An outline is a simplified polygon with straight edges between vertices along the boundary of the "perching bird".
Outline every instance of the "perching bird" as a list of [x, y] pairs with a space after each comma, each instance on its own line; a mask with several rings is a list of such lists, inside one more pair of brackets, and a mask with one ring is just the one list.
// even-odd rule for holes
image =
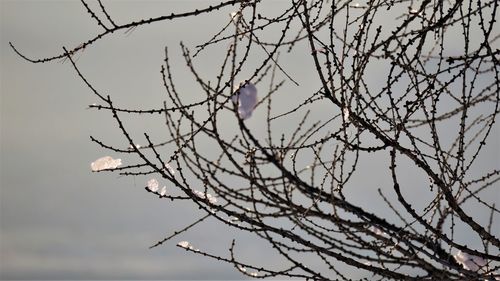
[[232, 98], [234, 102], [238, 102], [238, 111], [239, 115], [243, 120], [247, 119], [251, 116], [254, 109], [257, 103], [257, 90], [255, 86], [250, 82], [245, 83], [244, 81], [240, 82], [238, 86], [235, 86], [235, 93]]

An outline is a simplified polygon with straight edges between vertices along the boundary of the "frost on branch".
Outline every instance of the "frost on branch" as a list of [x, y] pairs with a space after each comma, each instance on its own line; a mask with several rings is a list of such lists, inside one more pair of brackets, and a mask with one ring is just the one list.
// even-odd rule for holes
[[187, 250], [190, 250], [196, 252], [200, 252], [200, 249], [196, 248], [196, 249], [192, 246], [190, 242], [186, 241], [182, 241], [178, 243], [177, 246], [183, 248]]
[[344, 122], [348, 122], [349, 120], [350, 113], [348, 108], [346, 106], [343, 110]]
[[238, 24], [237, 23], [241, 15], [239, 11], [233, 11], [235, 12], [231, 12], [229, 15], [231, 19], [231, 20], [234, 24]]
[[165, 167], [170, 174], [171, 175], [173, 176], [175, 174], [175, 170], [167, 163], [166, 162]]
[[100, 158], [95, 161], [91, 163], [91, 167], [92, 171], [96, 172], [104, 170], [114, 169], [121, 165], [122, 165], [121, 159], [113, 159], [113, 158], [109, 156], [105, 156], [105, 157]]
[[185, 248], [187, 249], [192, 247], [188, 241], [182, 241], [177, 244], [179, 247]]
[[193, 190], [193, 193], [198, 197], [202, 199], [206, 199], [212, 204], [216, 204], [217, 202], [217, 198], [208, 193], [207, 192], [205, 196], [205, 193], [198, 190]]
[[166, 196], [167, 191], [167, 187], [165, 186], [164, 185], [161, 189], [159, 186], [159, 183], [155, 178], [151, 179], [147, 182], [147, 186], [146, 188], [147, 190], [156, 194], [162, 197]]
[[147, 183], [147, 187], [151, 192], [155, 192], [159, 190], [159, 184], [157, 180], [155, 179], [150, 179]]
[[159, 193], [160, 196], [165, 196], [167, 192], [166, 190], [166, 186], [163, 186]]
[[481, 268], [485, 266], [487, 264], [486, 260], [480, 257], [468, 254], [464, 252], [460, 251], [458, 253], [454, 255], [455, 260], [460, 264], [462, 265], [464, 269], [473, 271], [477, 271]]
[[386, 233], [379, 228], [375, 226], [372, 226], [368, 229], [370, 229], [370, 231], [379, 236], [385, 236], [388, 234]]

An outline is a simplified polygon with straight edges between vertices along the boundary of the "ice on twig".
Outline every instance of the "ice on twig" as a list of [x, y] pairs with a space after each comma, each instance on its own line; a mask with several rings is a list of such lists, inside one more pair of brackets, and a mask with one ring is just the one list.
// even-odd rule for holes
[[234, 102], [238, 102], [238, 114], [243, 120], [247, 119], [251, 116], [254, 109], [257, 103], [257, 90], [254, 84], [250, 82], [240, 82], [238, 86], [237, 85], [233, 91], [235, 93], [232, 98]]
[[235, 12], [231, 12], [229, 15], [232, 21], [232, 22], [236, 24], [238, 21], [241, 14], [239, 11], [233, 11]]
[[242, 272], [246, 272], [247, 271], [245, 267], [239, 266], [238, 265], [238, 269]]
[[477, 271], [482, 267], [484, 267], [487, 263], [487, 261], [483, 258], [459, 251], [458, 253], [454, 255], [455, 260], [460, 264], [462, 265], [464, 269], [473, 271]]
[[205, 198], [205, 196], [203, 192], [196, 190], [194, 190], [193, 193], [200, 198]]
[[135, 144], [134, 146], [130, 145], [128, 148], [128, 150], [134, 150], [136, 147], [136, 149], [140, 149], [141, 147], [141, 145], [139, 144]]
[[113, 169], [117, 168], [118, 166], [122, 165], [121, 159], [113, 159], [113, 158], [109, 156], [105, 156], [105, 157], [100, 158], [91, 163], [91, 170], [95, 172], [104, 170]]
[[317, 48], [315, 49], [311, 52], [312, 54], [317, 53], [321, 53], [326, 54], [327, 52], [327, 50], [325, 48], [321, 47], [322, 48]]
[[180, 247], [187, 249], [192, 247], [191, 244], [187, 241], [182, 241], [177, 244]]
[[357, 9], [363, 9], [368, 7], [366, 6], [356, 2], [357, 3], [350, 4], [349, 7]]
[[387, 234], [379, 228], [375, 226], [371, 226], [370, 228], [370, 232], [371, 231], [375, 234], [381, 236], [383, 236]]
[[229, 217], [227, 221], [231, 224], [236, 225], [240, 226], [238, 225], [240, 225], [240, 221], [239, 218], [235, 217], [236, 216], [233, 216]]
[[161, 196], [165, 196], [167, 192], [167, 190], [166, 186], [163, 186], [159, 194]]
[[164, 186], [160, 189], [159, 187], [159, 183], [155, 178], [151, 179], [147, 182], [147, 190], [148, 190], [160, 196], [161, 197], [165, 196], [167, 192], [167, 188], [168, 187]]
[[155, 192], [159, 190], [159, 184], [157, 180], [155, 179], [150, 179], [147, 183], [147, 189], [151, 191], [151, 192]]
[[202, 199], [206, 199], [212, 204], [216, 204], [217, 202], [217, 198], [208, 193], [207, 192], [205, 196], [205, 193], [198, 190], [193, 190], [193, 193], [198, 197]]
[[173, 176], [175, 174], [175, 170], [167, 163], [166, 162], [165, 167], [169, 173]]
[[350, 113], [348, 108], [346, 106], [343, 110], [343, 116], [344, 122], [348, 122], [349, 120]]
[[212, 196], [211, 194], [207, 194], [207, 198], [210, 203], [212, 204], [216, 204], [217, 202], [217, 201], [216, 197]]
[[257, 277], [258, 275], [258, 273], [256, 272], [251, 272], [253, 273], [248, 274], [253, 277]]
[[420, 11], [414, 8], [413, 8], [411, 9], [410, 9], [409, 13], [412, 14], [418, 14], [419, 12]]

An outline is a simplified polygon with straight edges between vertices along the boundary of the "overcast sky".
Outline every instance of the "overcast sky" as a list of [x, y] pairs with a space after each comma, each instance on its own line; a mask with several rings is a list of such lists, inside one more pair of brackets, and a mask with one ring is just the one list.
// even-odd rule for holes
[[[110, 142], [121, 138], [114, 130], [114, 124], [108, 115], [87, 109], [96, 99], [84, 86], [68, 63], [31, 64], [17, 57], [8, 45], [9, 40], [31, 57], [49, 56], [61, 52], [63, 46], [74, 47], [100, 31], [79, 1], [2, 1], [1, 6], [1, 225], [0, 278], [5, 279], [238, 279], [243, 277], [230, 266], [188, 254], [175, 246], [179, 239], [206, 244], [205, 249], [226, 254], [234, 234], [226, 228], [222, 231], [211, 222], [161, 247], [150, 250], [149, 246], [202, 215], [192, 205], [160, 201], [143, 190], [144, 182], [107, 173], [93, 174], [90, 170], [90, 162], [108, 153], [91, 142], [89, 136], [104, 136]], [[163, 90], [159, 72], [164, 56], [164, 47], [169, 45], [175, 61], [180, 53], [179, 42], [183, 41], [188, 46], [203, 43], [228, 22], [230, 9], [220, 12], [220, 19], [203, 17], [153, 25], [128, 35], [120, 33], [96, 44], [77, 59], [78, 63], [92, 82], [100, 89], [117, 97], [122, 103], [146, 108], [161, 105]], [[190, 10], [210, 3], [201, 1], [160, 1], [146, 3], [137, 1], [104, 1], [117, 24], [132, 20]], [[259, 251], [256, 243], [245, 243], [247, 235], [238, 233], [241, 253], [252, 259], [265, 252], [265, 246]], [[186, 92], [198, 90], [192, 82], [180, 80], [180, 84], [186, 84]]]
[[[0, 5], [1, 64], [0, 205], [0, 279], [242, 279], [232, 266], [189, 254], [175, 246], [175, 242], [150, 250], [149, 246], [202, 215], [189, 204], [164, 202], [143, 191], [144, 180], [107, 173], [91, 173], [90, 163], [108, 152], [91, 142], [89, 136], [102, 136], [109, 142], [117, 141], [120, 137], [109, 115], [86, 108], [96, 100], [67, 63], [30, 64], [19, 57], [8, 46], [9, 40], [30, 57], [44, 57], [60, 53], [63, 46], [74, 47], [101, 31], [78, 1], [2, 1]], [[220, 11], [219, 17], [202, 16], [176, 22], [164, 22], [140, 28], [128, 34], [115, 34], [93, 45], [78, 57], [77, 63], [97, 88], [116, 97], [122, 104], [148, 108], [160, 104], [163, 98], [160, 70], [166, 45], [172, 50], [176, 70], [181, 71], [178, 45], [181, 40], [191, 47], [206, 41], [227, 23], [230, 9]], [[226, 254], [232, 238], [238, 237], [240, 254], [255, 262], [265, 253], [271, 263], [279, 264], [265, 244], [260, 244], [247, 234], [219, 228], [216, 223], [207, 223], [202, 227], [188, 233], [178, 239], [200, 244], [207, 250]], [[145, 3], [137, 1], [104, 1], [116, 22], [120, 23], [193, 9], [197, 6], [209, 6], [208, 1], [158, 1]], [[287, 71], [309, 90], [316, 89], [316, 74], [302, 71], [308, 56], [291, 58], [286, 61]], [[375, 177], [381, 167], [369, 167], [371, 180], [359, 179], [360, 184], [384, 185], [385, 181]], [[499, 166], [497, 147], [484, 160], [484, 167]], [[219, 61], [206, 55], [200, 68], [208, 73]], [[187, 93], [199, 91], [190, 78], [179, 81]], [[269, 14], [279, 10], [280, 0], [266, 6]], [[359, 203], [371, 202], [366, 190], [357, 197]], [[300, 90], [287, 85], [291, 96], [300, 100]], [[259, 127], [258, 119], [248, 121], [249, 126]], [[493, 141], [498, 144], [498, 129], [493, 134]], [[499, 192], [491, 195], [498, 200]], [[379, 79], [374, 72], [372, 79]]]

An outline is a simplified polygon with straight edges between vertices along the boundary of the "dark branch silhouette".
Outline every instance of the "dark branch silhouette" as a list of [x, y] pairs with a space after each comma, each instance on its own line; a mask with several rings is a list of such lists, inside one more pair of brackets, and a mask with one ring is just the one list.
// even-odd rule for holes
[[[110, 112], [124, 139], [123, 147], [109, 145], [95, 137], [90, 139], [115, 155], [128, 155], [136, 161], [121, 167], [121, 160], [105, 157], [93, 163], [93, 171], [114, 171], [123, 175], [157, 177], [147, 182], [146, 190], [162, 199], [188, 200], [207, 214], [152, 245], [158, 247], [212, 217], [221, 225], [252, 233], [267, 242], [289, 266], [280, 268], [248, 263], [237, 252], [237, 236], [225, 256], [210, 253], [184, 240], [177, 245], [189, 252], [231, 264], [241, 273], [250, 277], [301, 278], [319, 280], [349, 280], [348, 270], [366, 271], [368, 280], [500, 280], [500, 240], [498, 199], [484, 195], [498, 187], [500, 167], [491, 167], [478, 176], [476, 170], [488, 147], [499, 146], [488, 138], [498, 130], [495, 123], [500, 103], [498, 1], [360, 1], [294, 0], [276, 16], [266, 16], [266, 1], [233, 0], [187, 12], [122, 23], [113, 20], [113, 13], [99, 0], [97, 9], [82, 0], [83, 8], [95, 22], [101, 33], [77, 46], [45, 58], [31, 58], [10, 42], [15, 53], [31, 63], [47, 63], [63, 59], [70, 62], [76, 73], [100, 102], [89, 107]], [[185, 64], [200, 89], [197, 102], [187, 101], [172, 70], [167, 45], [159, 83], [163, 84], [166, 101], [155, 109], [125, 108], [114, 104], [112, 98], [94, 87], [78, 67], [73, 57], [114, 32], [145, 28], [151, 24], [208, 14], [218, 16], [232, 8], [226, 24], [213, 32], [208, 41], [193, 47], [179, 44]], [[290, 72], [281, 57], [309, 57], [311, 63], [302, 71], [316, 74], [318, 83], [315, 90], [302, 93], [301, 99], [285, 98], [286, 104], [276, 107], [276, 100], [283, 101], [285, 84], [302, 90], [301, 81]], [[126, 120], [137, 115], [161, 118], [170, 138], [157, 140], [145, 131], [140, 138], [128, 129]], [[371, 164], [386, 167], [386, 173], [377, 176], [392, 183], [387, 187], [357, 186], [357, 179], [368, 174], [366, 163], [375, 157], [387, 162]], [[211, 51], [214, 45], [226, 53], [211, 73], [199, 73], [196, 58]], [[352, 194], [375, 188], [384, 207], [358, 205]], [[463, 232], [482, 243], [482, 247], [467, 245], [456, 232]], [[247, 123], [253, 118], [263, 120], [258, 130]], [[420, 199], [407, 195], [410, 188], [419, 190]], [[490, 215], [486, 222], [478, 219], [477, 213]], [[311, 113], [326, 110], [321, 119]], [[374, 81], [373, 77], [384, 77], [384, 81]]]

